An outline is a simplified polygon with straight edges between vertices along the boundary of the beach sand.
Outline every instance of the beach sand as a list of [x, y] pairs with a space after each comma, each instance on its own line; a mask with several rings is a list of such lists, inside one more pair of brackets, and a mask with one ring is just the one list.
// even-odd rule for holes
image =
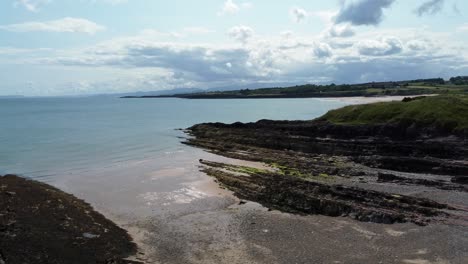
[[[129, 231], [139, 247], [139, 253], [132, 259], [148, 263], [411, 263], [466, 263], [468, 259], [468, 228], [464, 226], [433, 224], [423, 227], [410, 223], [390, 225], [360, 222], [347, 218], [339, 217], [335, 218], [317, 215], [304, 216], [271, 211], [254, 202], [242, 202], [220, 186], [211, 178], [198, 171], [198, 158], [240, 165], [245, 165], [265, 168], [265, 165], [231, 159], [214, 155], [197, 149], [187, 148], [184, 153], [180, 153], [172, 160], [180, 167], [157, 169], [149, 173], [138, 173], [138, 169], [149, 164], [141, 163], [135, 165], [135, 173], [129, 176], [127, 171], [106, 176], [92, 177], [89, 183], [75, 183], [69, 182], [70, 186], [82, 186], [71, 190], [90, 202], [107, 217]], [[468, 200], [467, 193], [459, 193], [457, 200]]]

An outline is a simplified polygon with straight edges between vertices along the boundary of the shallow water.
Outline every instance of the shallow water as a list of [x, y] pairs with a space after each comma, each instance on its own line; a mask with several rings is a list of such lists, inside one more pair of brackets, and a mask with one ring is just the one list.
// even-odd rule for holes
[[0, 174], [14, 173], [49, 183], [74, 194], [91, 203], [98, 209], [119, 218], [139, 218], [157, 213], [172, 213], [185, 210], [195, 200], [203, 200], [220, 194], [217, 187], [210, 188], [210, 180], [199, 172], [198, 158], [216, 160], [223, 159], [197, 149], [180, 144], [184, 133], [175, 129], [185, 128], [201, 122], [249, 122], [264, 119], [313, 119], [331, 109], [339, 107], [347, 103], [337, 100], [299, 99], [263, 100], [206, 100], [162, 99], [122, 99], [111, 97], [89, 97], [87, 98], [44, 98], [4, 99], [0, 101]]
[[261, 119], [313, 119], [330, 109], [340, 107], [345, 102], [310, 99], [248, 100], [194, 100], [172, 99], [122, 99], [110, 97], [91, 97], [87, 98], [52, 98], [6, 99], [0, 100], [0, 174], [14, 173], [52, 183], [59, 181], [64, 177], [80, 177], [82, 173], [96, 172], [117, 166], [123, 171], [128, 165], [151, 159], [171, 159], [175, 156], [182, 155], [187, 148], [180, 144], [179, 136], [184, 136], [175, 128], [185, 128], [200, 122], [216, 122], [255, 121]]

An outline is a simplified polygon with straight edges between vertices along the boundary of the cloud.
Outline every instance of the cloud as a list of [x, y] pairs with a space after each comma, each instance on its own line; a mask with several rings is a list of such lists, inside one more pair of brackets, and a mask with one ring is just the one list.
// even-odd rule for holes
[[403, 46], [401, 42], [398, 38], [392, 37], [387, 37], [380, 40], [368, 40], [360, 41], [357, 45], [358, 50], [361, 55], [370, 56], [384, 56], [393, 55], [399, 53], [403, 50]]
[[354, 25], [376, 25], [380, 24], [383, 18], [383, 10], [390, 7], [396, 0], [358, 0], [360, 1], [348, 3], [344, 2], [336, 18], [336, 23], [341, 23], [348, 22]]
[[[208, 88], [235, 85], [260, 84], [265, 87], [288, 84], [317, 83], [351, 83], [384, 80], [397, 80], [432, 77], [436, 76], [447, 77], [464, 74], [468, 69], [468, 54], [462, 43], [452, 39], [452, 34], [431, 31], [427, 28], [383, 29], [372, 28], [355, 36], [343, 38], [320, 35], [302, 35], [288, 31], [281, 34], [268, 36], [253, 33], [252, 29], [246, 26], [235, 27], [233, 38], [242, 43], [215, 44], [186, 42], [182, 39], [171, 37], [172, 33], [157, 32], [113, 39], [79, 50], [58, 51], [21, 53], [21, 60], [14, 62], [35, 65], [41, 69], [58, 69], [69, 72], [96, 72], [95, 81], [84, 75], [80, 79], [73, 74], [48, 73], [59, 76], [68, 83], [59, 84], [55, 78], [47, 82], [57, 82], [57, 89], [70, 86], [68, 82], [74, 82], [73, 86], [77, 92], [82, 93], [113, 91], [154, 90], [165, 88], [188, 87]], [[5, 50], [6, 53], [12, 52], [11, 62], [16, 58], [13, 51]], [[51, 87], [44, 83], [36, 85]], [[84, 79], [88, 83], [78, 83]]]
[[419, 16], [422, 16], [426, 14], [435, 14], [441, 11], [443, 7], [445, 0], [430, 0], [421, 4], [415, 11]]
[[229, 36], [235, 40], [245, 44], [250, 39], [254, 36], [254, 30], [251, 28], [247, 26], [239, 25], [241, 26], [236, 26], [231, 28], [228, 32]]
[[88, 20], [80, 18], [75, 18], [67, 17], [62, 19], [39, 22], [38, 21], [21, 23], [18, 24], [0, 25], [0, 29], [7, 30], [5, 31], [20, 32], [62, 32], [79, 33], [94, 34], [100, 31], [105, 30], [105, 27]]
[[355, 32], [352, 27], [348, 24], [337, 24], [339, 25], [334, 25], [329, 28], [328, 31], [328, 35], [331, 37], [336, 37], [334, 38], [340, 37], [342, 38], [351, 37], [355, 35]]
[[408, 41], [406, 46], [411, 50], [416, 51], [420, 51], [427, 50], [429, 47], [427, 42], [420, 40], [410, 40], [412, 41]]
[[462, 25], [457, 28], [457, 32], [468, 32], [468, 23], [466, 23]]
[[326, 58], [332, 56], [332, 50], [330, 46], [326, 43], [315, 43], [314, 45], [313, 52], [316, 57], [321, 58]]
[[45, 5], [53, 1], [51, 0], [16, 0], [12, 3], [16, 7], [21, 6], [29, 11], [33, 12], [37, 12], [41, 6]]
[[307, 11], [301, 8], [297, 7], [292, 7], [290, 11], [290, 15], [292, 19], [295, 23], [300, 23], [305, 20], [308, 16], [309, 15]]
[[221, 9], [217, 14], [219, 15], [217, 16], [230, 15], [235, 14], [239, 12], [242, 9], [248, 9], [252, 7], [253, 6], [252, 3], [248, 2], [244, 2], [240, 4], [238, 4], [232, 0], [226, 0], [223, 5]]

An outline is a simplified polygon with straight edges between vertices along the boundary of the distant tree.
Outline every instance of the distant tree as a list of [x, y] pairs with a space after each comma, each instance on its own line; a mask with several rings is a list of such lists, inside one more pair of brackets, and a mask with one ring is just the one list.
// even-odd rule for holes
[[458, 77], [454, 77], [450, 78], [450, 82], [455, 85], [468, 85], [468, 76], [456, 76]]
[[248, 95], [250, 93], [250, 89], [243, 89], [239, 91], [241, 92], [240, 93], [243, 95]]

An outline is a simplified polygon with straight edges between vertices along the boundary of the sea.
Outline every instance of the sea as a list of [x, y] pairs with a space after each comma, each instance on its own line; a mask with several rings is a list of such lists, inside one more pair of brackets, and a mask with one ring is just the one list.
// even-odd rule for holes
[[13, 173], [51, 183], [62, 177], [80, 177], [80, 173], [100, 170], [111, 167], [118, 167], [124, 170], [127, 164], [177, 153], [181, 155], [189, 148], [180, 143], [184, 133], [175, 129], [185, 128], [204, 122], [253, 122], [261, 119], [284, 120], [298, 119], [309, 120], [317, 117], [329, 110], [342, 106], [344, 102], [315, 99], [209, 100], [192, 100], [171, 98], [151, 99], [121, 99], [116, 97], [97, 96], [82, 98], [38, 98], [0, 99], [0, 174]]
[[127, 220], [129, 214], [137, 217], [153, 215], [217, 194], [219, 190], [211, 186], [207, 176], [200, 173], [199, 158], [222, 161], [219, 157], [181, 143], [187, 135], [181, 130], [202, 122], [254, 122], [262, 119], [281, 120], [310, 120], [320, 116], [330, 110], [352, 103], [348, 100], [330, 99], [303, 99], [195, 100], [171, 98], [149, 99], [122, 99], [115, 96], [92, 96], [76, 98], [36, 98], [0, 99], [0, 175], [15, 174], [50, 184], [89, 202], [96, 208], [118, 218], [124, 215]]

